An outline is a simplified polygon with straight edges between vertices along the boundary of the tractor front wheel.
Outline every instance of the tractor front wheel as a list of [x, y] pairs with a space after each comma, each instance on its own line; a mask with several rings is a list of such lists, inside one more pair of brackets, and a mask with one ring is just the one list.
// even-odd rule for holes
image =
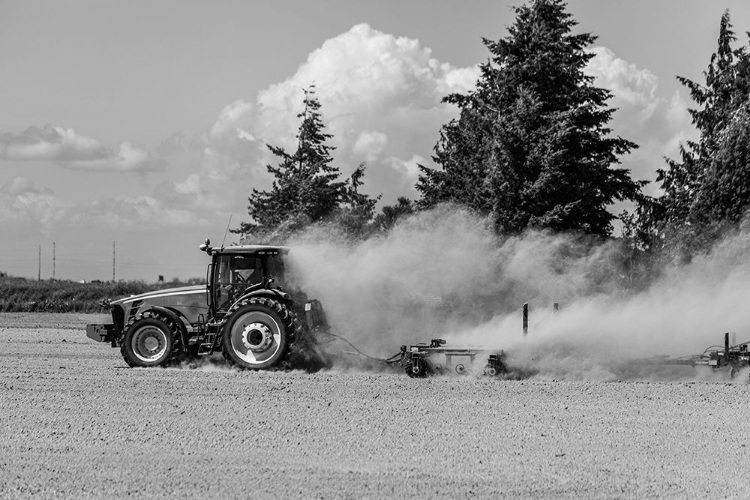
[[145, 317], [132, 324], [125, 334], [121, 352], [126, 362], [132, 367], [152, 367], [167, 364], [171, 358], [174, 342], [173, 335], [168, 326], [161, 320], [151, 317]]

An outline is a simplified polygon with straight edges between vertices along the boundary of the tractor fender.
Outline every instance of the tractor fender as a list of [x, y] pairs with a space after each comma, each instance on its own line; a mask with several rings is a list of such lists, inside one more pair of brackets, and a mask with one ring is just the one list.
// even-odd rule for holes
[[183, 348], [187, 345], [187, 330], [185, 324], [180, 317], [181, 315], [173, 310], [162, 306], [151, 306], [147, 309], [139, 311], [136, 318], [140, 319], [144, 313], [154, 311], [163, 314], [173, 321], [177, 326]]
[[263, 297], [278, 301], [282, 303], [287, 304], [291, 303], [291, 297], [288, 293], [275, 289], [267, 289], [258, 289], [242, 295], [236, 300], [233, 305], [243, 300], [253, 297]]

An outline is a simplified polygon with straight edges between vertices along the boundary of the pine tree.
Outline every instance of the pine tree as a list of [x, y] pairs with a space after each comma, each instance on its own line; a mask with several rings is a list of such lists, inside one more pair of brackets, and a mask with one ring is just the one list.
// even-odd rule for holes
[[347, 195], [347, 182], [337, 180], [340, 175], [339, 169], [333, 166], [331, 152], [336, 149], [326, 144], [333, 136], [325, 132], [320, 111], [321, 106], [315, 95], [315, 90], [313, 86], [304, 90], [304, 110], [296, 116], [302, 120], [297, 135], [297, 149], [292, 154], [279, 147], [268, 145], [270, 151], [281, 160], [277, 168], [268, 164], [267, 169], [275, 178], [270, 191], [260, 191], [254, 188], [249, 201], [248, 212], [253, 222], [242, 222], [239, 231], [264, 239], [274, 239], [274, 233], [280, 230], [285, 234], [312, 223], [319, 222], [332, 215]]
[[667, 169], [659, 169], [657, 180], [665, 194], [656, 201], [661, 206], [654, 230], [662, 234], [662, 245], [679, 245], [687, 254], [708, 247], [722, 229], [740, 221], [750, 206], [750, 154], [747, 143], [750, 133], [750, 55], [745, 47], [731, 49], [736, 38], [731, 25], [729, 11], [724, 11], [720, 23], [717, 52], [713, 54], [707, 69], [703, 74], [706, 83], [700, 84], [679, 76], [679, 81], [689, 89], [691, 98], [699, 107], [689, 110], [693, 124], [699, 132], [699, 139], [680, 146], [680, 161], [667, 159]]
[[717, 136], [716, 153], [712, 158], [690, 210], [690, 219], [700, 224], [717, 225], [732, 225], [741, 221], [750, 207], [750, 102], [747, 102], [733, 114], [726, 125]]
[[570, 34], [576, 24], [562, 0], [532, 0], [529, 4], [515, 9], [516, 17], [507, 37], [498, 41], [483, 39], [492, 56], [480, 67], [481, 73], [475, 89], [467, 94], [451, 94], [443, 100], [459, 107], [460, 115], [442, 128], [433, 159], [443, 170], [434, 170], [423, 167], [416, 187], [421, 192], [420, 208], [448, 201], [456, 202], [492, 216], [499, 231], [517, 233], [528, 227], [544, 227], [556, 230], [577, 230], [600, 235], [610, 234], [614, 217], [606, 208], [616, 200], [630, 200], [638, 196], [643, 182], [632, 181], [628, 170], [611, 166], [620, 162], [618, 157], [638, 146], [620, 137], [611, 137], [607, 125], [614, 111], [606, 105], [611, 93], [593, 85], [593, 77], [583, 72], [593, 54], [584, 50], [597, 39], [591, 34]]
[[360, 164], [347, 181], [342, 197], [341, 203], [337, 211], [333, 222], [349, 237], [355, 239], [363, 239], [368, 237], [372, 231], [371, 224], [373, 220], [376, 205], [382, 196], [372, 197], [358, 190], [363, 184], [363, 180], [365, 173], [365, 164]]
[[413, 214], [415, 210], [414, 203], [409, 199], [405, 197], [398, 197], [396, 204], [383, 207], [380, 214], [375, 217], [373, 223], [375, 230], [381, 233], [387, 233], [395, 226], [398, 221]]

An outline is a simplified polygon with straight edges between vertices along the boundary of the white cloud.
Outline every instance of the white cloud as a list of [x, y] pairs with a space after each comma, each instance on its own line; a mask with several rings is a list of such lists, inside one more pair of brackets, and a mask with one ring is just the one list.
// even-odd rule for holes
[[108, 223], [114, 223], [119, 226], [134, 227], [146, 224], [153, 228], [166, 227], [191, 228], [211, 226], [209, 221], [192, 210], [170, 206], [162, 200], [150, 195], [145, 195], [134, 198], [120, 197], [113, 199], [94, 202], [84, 210], [79, 210], [72, 218], [72, 222], [80, 224], [93, 223], [97, 224]]
[[63, 128], [47, 124], [43, 127], [31, 126], [19, 134], [0, 134], [0, 158], [13, 161], [50, 161], [66, 168], [96, 171], [131, 172], [146, 172], [164, 169], [164, 161], [126, 141], [121, 143], [115, 151], [105, 148], [95, 139], [79, 134], [71, 128]]
[[[437, 140], [440, 127], [456, 116], [456, 109], [440, 102], [448, 93], [471, 91], [479, 75], [478, 67], [456, 68], [433, 58], [430, 49], [422, 46], [418, 40], [384, 33], [360, 23], [348, 31], [328, 40], [310, 54], [293, 75], [259, 93], [254, 101], [239, 100], [227, 105], [204, 138], [203, 175], [214, 182], [243, 181], [251, 187], [267, 189], [271, 183], [264, 165], [278, 163], [265, 146], [269, 144], [293, 150], [304, 89], [314, 83], [328, 132], [333, 133], [334, 157], [343, 174], [348, 174], [363, 160], [367, 165], [366, 189], [374, 194], [383, 193], [387, 203], [399, 195], [416, 196], [414, 185], [418, 176], [417, 163], [432, 166], [430, 155]], [[641, 147], [622, 159], [624, 167], [631, 169], [634, 178], [654, 180], [656, 169], [664, 166], [663, 157], [677, 155], [677, 145], [689, 136], [690, 122], [686, 104], [678, 93], [671, 100], [659, 96], [659, 79], [650, 71], [623, 60], [606, 47], [595, 47], [587, 72], [596, 78], [595, 84], [610, 90], [614, 94], [609, 104], [617, 109], [610, 124], [615, 134], [638, 143]], [[657, 194], [653, 183], [646, 191]]]
[[0, 185], [0, 194], [15, 196], [32, 193], [53, 193], [48, 188], [40, 189], [35, 186], [34, 182], [24, 177], [17, 176], [10, 181], [10, 183]]
[[[654, 181], [656, 176], [656, 169], [665, 167], [664, 157], [676, 157], [680, 143], [691, 137], [692, 126], [686, 103], [679, 93], [675, 93], [669, 100], [658, 95], [658, 78], [647, 69], [642, 69], [616, 56], [613, 51], [605, 47], [595, 47], [591, 49], [595, 56], [590, 62], [586, 72], [595, 77], [595, 85], [611, 90], [613, 96], [608, 105], [617, 109], [610, 124], [614, 134], [621, 136], [638, 144], [640, 148], [622, 158], [623, 167], [630, 169], [634, 178]], [[658, 195], [658, 187], [652, 182], [646, 189], [647, 194]]]
[[[456, 116], [456, 109], [440, 102], [447, 93], [472, 90], [478, 76], [478, 67], [456, 68], [432, 58], [430, 50], [417, 40], [385, 34], [363, 23], [325, 42], [311, 53], [292, 76], [267, 88], [252, 101], [238, 100], [226, 105], [208, 131], [200, 138], [188, 139], [181, 133], [175, 133], [160, 145], [158, 157], [125, 141], [113, 151], [69, 128], [50, 126], [30, 127], [18, 135], [0, 134], [0, 158], [16, 160], [47, 160], [65, 167], [100, 171], [145, 172], [164, 167], [163, 157], [170, 156], [170, 163], [184, 168], [184, 173], [154, 186], [149, 194], [73, 204], [60, 202], [50, 190], [34, 186], [28, 179], [16, 178], [0, 187], [1, 219], [36, 220], [48, 226], [64, 219], [78, 225], [168, 226], [185, 227], [214, 223], [228, 212], [243, 217], [252, 188], [267, 189], [271, 182], [264, 165], [277, 163], [265, 144], [294, 148], [304, 89], [314, 82], [328, 131], [334, 134], [335, 160], [345, 176], [364, 160], [368, 166], [365, 189], [373, 194], [383, 193], [385, 203], [391, 203], [397, 195], [416, 196], [414, 185], [419, 173], [417, 164], [432, 165], [429, 157], [441, 126]], [[639, 143], [642, 147], [623, 160], [637, 178], [653, 179], [656, 168], [663, 166], [662, 156], [675, 154], [678, 143], [685, 140], [690, 120], [684, 100], [677, 93], [669, 100], [658, 96], [658, 79], [649, 71], [617, 57], [610, 49], [598, 47], [587, 71], [596, 78], [596, 84], [613, 91], [612, 106], [617, 108], [612, 125], [615, 133]]]
[[628, 104], [646, 111], [651, 111], [655, 110], [656, 92], [658, 85], [658, 78], [647, 69], [638, 69], [636, 65], [619, 58], [609, 49], [605, 47], [595, 47], [590, 50], [596, 55], [590, 60], [587, 71], [597, 78], [597, 84], [610, 90], [616, 97], [617, 101]]
[[178, 193], [182, 194], [195, 195], [202, 194], [202, 190], [200, 188], [200, 176], [197, 174], [192, 174], [183, 182], [174, 184], [174, 190]]
[[212, 213], [205, 217], [200, 206], [206, 204], [200, 201], [207, 194], [200, 190], [195, 177], [191, 176], [184, 183], [172, 185], [175, 193], [182, 189], [183, 198], [176, 201], [169, 195], [157, 198], [152, 195], [143, 195], [135, 197], [121, 196], [115, 198], [98, 201], [74, 203], [66, 203], [57, 198], [52, 190], [46, 187], [38, 188], [33, 181], [23, 177], [16, 177], [6, 184], [0, 185], [0, 223], [38, 229], [45, 233], [60, 225], [108, 229], [130, 227], [142, 227], [155, 228], [176, 227], [180, 228], [213, 227]]
[[361, 157], [368, 162], [374, 162], [382, 152], [388, 142], [388, 137], [385, 133], [378, 131], [362, 131], [354, 143], [353, 150], [354, 155]]
[[0, 221], [19, 223], [25, 225], [48, 227], [57, 222], [64, 220], [61, 213], [61, 206], [55, 198], [53, 191], [48, 188], [38, 188], [34, 182], [24, 177], [15, 177], [9, 183], [0, 185]]
[[417, 180], [420, 172], [419, 165], [427, 165], [427, 160], [419, 155], [415, 155], [410, 159], [405, 161], [394, 157], [390, 158], [393, 168], [401, 172], [405, 181], [413, 185]]
[[281, 146], [290, 150], [294, 148], [304, 89], [314, 84], [328, 132], [334, 135], [334, 157], [343, 174], [348, 175], [364, 160], [368, 165], [366, 185], [373, 193], [385, 192], [386, 200], [401, 195], [413, 195], [413, 169], [403, 168], [417, 155], [428, 157], [437, 140], [440, 127], [456, 115], [456, 109], [440, 101], [450, 92], [465, 92], [472, 88], [479, 74], [478, 67], [457, 68], [432, 58], [430, 49], [422, 46], [418, 40], [384, 33], [360, 23], [344, 33], [330, 39], [310, 54], [293, 75], [259, 93], [254, 102], [236, 101], [225, 107], [205, 137], [204, 174], [215, 180], [251, 180], [257, 187], [266, 188], [270, 183], [264, 165], [277, 163], [265, 145]]

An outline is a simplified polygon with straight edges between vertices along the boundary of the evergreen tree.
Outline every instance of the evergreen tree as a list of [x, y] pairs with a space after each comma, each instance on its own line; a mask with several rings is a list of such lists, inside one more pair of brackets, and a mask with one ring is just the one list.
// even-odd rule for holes
[[396, 204], [383, 207], [380, 214], [375, 217], [373, 223], [375, 230], [382, 233], [386, 233], [392, 229], [393, 227], [401, 218], [406, 217], [414, 213], [415, 209], [414, 204], [411, 200], [405, 197], [398, 197]]
[[253, 222], [242, 222], [239, 232], [252, 234], [257, 237], [267, 237], [282, 227], [286, 233], [312, 223], [320, 221], [333, 214], [347, 194], [347, 183], [337, 180], [340, 174], [338, 168], [331, 165], [333, 159], [330, 153], [335, 149], [325, 143], [333, 136], [325, 132], [325, 127], [322, 121], [320, 110], [321, 105], [315, 95], [314, 86], [304, 90], [304, 110], [296, 116], [302, 120], [297, 135], [297, 149], [292, 154], [279, 147], [268, 145], [271, 152], [281, 160], [277, 168], [268, 164], [267, 169], [275, 178], [270, 191], [260, 191], [254, 188], [252, 195], [249, 199], [248, 212]]
[[691, 219], [701, 224], [715, 225], [734, 224], [740, 222], [750, 206], [750, 101], [746, 101], [743, 106], [734, 112], [726, 125], [717, 136], [716, 152], [711, 160], [690, 211]]
[[359, 188], [363, 185], [363, 179], [365, 172], [365, 168], [364, 164], [360, 164], [347, 181], [342, 197], [341, 204], [337, 211], [334, 222], [341, 230], [351, 238], [366, 238], [371, 234], [372, 230], [370, 226], [373, 220], [376, 204], [380, 200], [381, 196], [374, 198], [366, 194], [359, 192]]
[[326, 144], [333, 136], [325, 131], [320, 110], [321, 106], [315, 95], [315, 87], [304, 89], [304, 110], [296, 116], [302, 120], [297, 135], [297, 148], [292, 154], [280, 147], [268, 145], [270, 151], [281, 160], [277, 168], [268, 164], [267, 169], [275, 177], [270, 191], [254, 190], [249, 200], [248, 212], [253, 222], [242, 222], [236, 232], [252, 235], [254, 241], [282, 242], [292, 233], [310, 225], [322, 222], [332, 223], [350, 237], [363, 237], [369, 234], [369, 226], [373, 218], [375, 206], [379, 199], [360, 192], [365, 172], [364, 164], [360, 165], [347, 180], [341, 182], [339, 169], [333, 166], [331, 153], [335, 148]]
[[498, 41], [482, 40], [492, 55], [482, 66], [476, 89], [466, 94], [451, 94], [443, 100], [459, 106], [460, 115], [442, 128], [433, 159], [443, 170], [434, 170], [423, 167], [416, 187], [421, 192], [420, 208], [447, 201], [457, 202], [492, 216], [498, 229], [515, 234], [530, 226], [551, 228], [555, 230], [577, 230], [600, 235], [610, 235], [613, 216], [606, 210], [614, 201], [635, 199], [645, 183], [633, 181], [626, 169], [611, 167], [619, 162], [618, 157], [638, 146], [620, 137], [610, 137], [611, 130], [607, 126], [614, 110], [605, 105], [611, 93], [593, 85], [593, 78], [583, 71], [594, 54], [584, 51], [596, 38], [590, 34], [570, 34], [576, 24], [562, 0], [532, 0], [527, 5], [515, 8], [516, 18], [507, 37]]
[[683, 77], [678, 77], [679, 81], [689, 89], [691, 98], [700, 108], [688, 110], [700, 135], [698, 141], [689, 141], [680, 147], [680, 161], [667, 160], [667, 169], [659, 169], [657, 179], [665, 193], [657, 202], [663, 207], [658, 229], [670, 237], [683, 239], [693, 247], [699, 242], [709, 244], [721, 227], [738, 222], [750, 205], [750, 192], [747, 187], [750, 176], [750, 158], [747, 143], [749, 133], [748, 111], [750, 107], [750, 57], [746, 48], [731, 49], [736, 39], [730, 20], [729, 11], [725, 11], [721, 19], [717, 52], [712, 55], [708, 68], [704, 72], [705, 84], [699, 84]]

